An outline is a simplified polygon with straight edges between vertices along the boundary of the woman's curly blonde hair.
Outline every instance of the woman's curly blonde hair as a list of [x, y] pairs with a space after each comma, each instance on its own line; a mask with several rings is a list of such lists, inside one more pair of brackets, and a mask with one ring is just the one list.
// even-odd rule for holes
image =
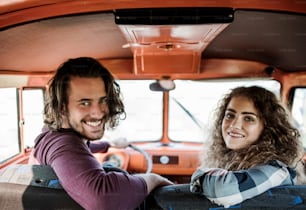
[[62, 127], [63, 119], [63, 110], [67, 110], [68, 103], [69, 85], [70, 81], [72, 77], [95, 78], [100, 78], [104, 81], [107, 97], [107, 103], [109, 111], [107, 118], [108, 127], [112, 128], [118, 125], [118, 124], [122, 114], [125, 119], [125, 111], [121, 96], [120, 88], [111, 73], [102, 65], [96, 60], [92, 58], [88, 57], [78, 57], [80, 58], [69, 59], [59, 67], [56, 73], [50, 81], [45, 100], [44, 113], [44, 122], [47, 127], [53, 130], [57, 130]]
[[[239, 87], [235, 88], [220, 101], [215, 113], [216, 120], [215, 120], [213, 125], [210, 144], [204, 144], [204, 150], [201, 157], [201, 167], [214, 167], [223, 168], [229, 170], [235, 170], [248, 169], [259, 164], [264, 164], [274, 160], [278, 160], [294, 168], [298, 162], [302, 159], [304, 152], [303, 147], [299, 139], [300, 135], [298, 130], [291, 124], [289, 115], [284, 107], [280, 103], [275, 94], [261, 87], [255, 86], [249, 87]], [[258, 140], [253, 144], [246, 148], [238, 150], [232, 150], [227, 148], [222, 136], [222, 123], [225, 113], [227, 107], [232, 98], [240, 96], [238, 97], [244, 97], [253, 102], [255, 107], [258, 111], [260, 118], [264, 124], [264, 128]]]

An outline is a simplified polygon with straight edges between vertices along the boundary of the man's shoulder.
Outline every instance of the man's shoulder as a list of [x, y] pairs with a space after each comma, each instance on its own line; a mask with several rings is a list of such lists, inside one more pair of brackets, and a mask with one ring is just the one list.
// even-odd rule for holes
[[71, 141], [75, 143], [82, 139], [73, 129], [66, 129], [62, 128], [58, 130], [53, 130], [47, 129], [43, 130], [43, 132], [37, 137], [35, 141], [35, 145], [44, 144], [48, 144], [53, 143], [51, 144], [58, 143], [68, 143]]

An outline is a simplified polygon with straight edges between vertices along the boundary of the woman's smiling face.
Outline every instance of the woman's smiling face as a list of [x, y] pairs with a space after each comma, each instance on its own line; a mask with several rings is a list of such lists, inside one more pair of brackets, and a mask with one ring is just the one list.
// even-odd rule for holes
[[226, 109], [222, 123], [222, 135], [227, 148], [234, 150], [242, 149], [256, 142], [261, 134], [263, 130], [264, 126], [262, 121], [259, 116], [259, 114], [252, 101], [246, 97], [241, 96], [237, 97], [233, 97], [230, 101]]

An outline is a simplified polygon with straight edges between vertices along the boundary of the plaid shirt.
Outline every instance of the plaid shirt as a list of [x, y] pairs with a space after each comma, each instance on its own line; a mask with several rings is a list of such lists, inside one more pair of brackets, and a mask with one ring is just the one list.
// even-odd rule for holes
[[233, 171], [229, 171], [218, 168], [201, 168], [195, 171], [192, 176], [190, 188], [191, 192], [203, 194], [210, 200], [218, 205], [222, 205], [226, 208], [258, 195], [274, 187], [282, 185], [294, 185], [296, 181], [296, 171], [279, 161], [274, 161], [269, 164], [257, 166], [247, 170]]

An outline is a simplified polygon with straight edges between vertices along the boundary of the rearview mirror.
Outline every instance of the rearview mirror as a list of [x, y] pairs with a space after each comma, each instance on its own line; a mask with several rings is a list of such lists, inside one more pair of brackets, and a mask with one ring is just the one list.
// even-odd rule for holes
[[157, 80], [157, 81], [150, 84], [150, 90], [155, 91], [169, 91], [175, 89], [175, 85], [174, 81], [170, 80]]

